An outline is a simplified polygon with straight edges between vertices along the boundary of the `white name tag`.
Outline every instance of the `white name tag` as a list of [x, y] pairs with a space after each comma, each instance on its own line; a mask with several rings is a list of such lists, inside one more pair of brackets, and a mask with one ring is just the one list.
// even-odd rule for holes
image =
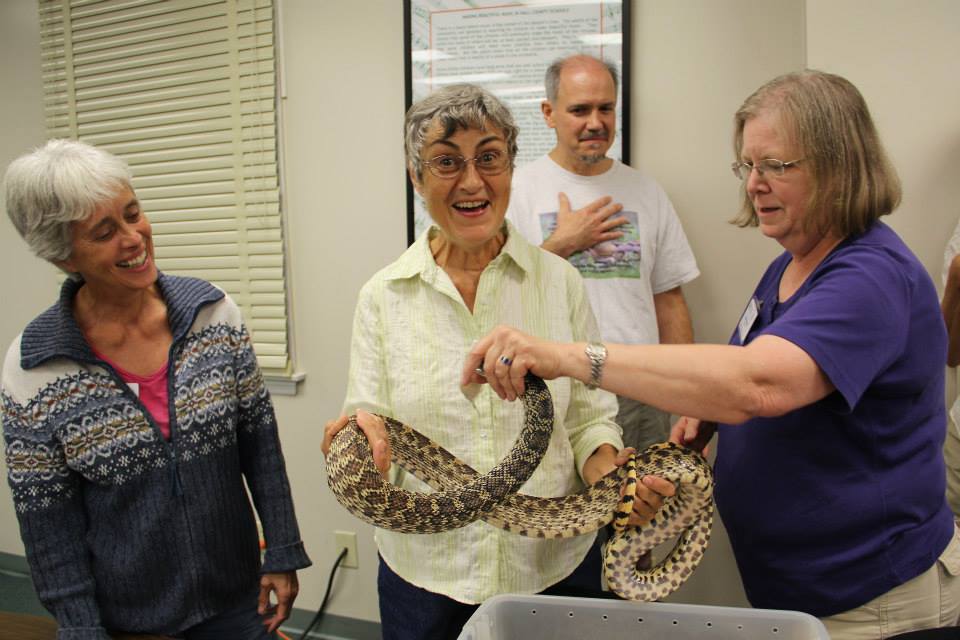
[[756, 297], [752, 297], [742, 315], [738, 324], [738, 332], [741, 345], [743, 345], [750, 330], [758, 317], [759, 309], [759, 304]]

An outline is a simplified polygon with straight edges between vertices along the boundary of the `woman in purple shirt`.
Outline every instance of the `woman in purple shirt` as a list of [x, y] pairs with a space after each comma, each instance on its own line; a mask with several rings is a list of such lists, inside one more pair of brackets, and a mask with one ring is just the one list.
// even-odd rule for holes
[[[728, 345], [596, 345], [548, 343], [502, 326], [477, 344], [466, 361], [462, 382], [488, 382], [501, 397], [516, 399], [528, 369], [545, 378], [569, 375], [682, 416], [670, 438], [701, 450], [716, 428], [719, 432], [715, 502], [727, 528], [748, 598], [755, 607], [801, 610], [821, 618], [833, 639], [884, 638], [896, 633], [958, 624], [960, 605], [960, 540], [944, 496], [944, 466], [941, 450], [945, 434], [944, 379], [946, 336], [934, 285], [919, 261], [881, 218], [899, 205], [901, 185], [882, 147], [863, 98], [851, 82], [831, 74], [807, 70], [776, 78], [752, 94], [736, 113], [734, 172], [744, 183], [742, 211], [734, 223], [757, 227], [786, 250], [770, 265], [750, 299]], [[484, 381], [472, 371], [482, 363], [488, 376]]]

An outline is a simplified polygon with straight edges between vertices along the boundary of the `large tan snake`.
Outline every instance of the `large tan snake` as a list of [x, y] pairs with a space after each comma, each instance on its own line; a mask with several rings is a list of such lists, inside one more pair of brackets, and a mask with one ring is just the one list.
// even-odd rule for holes
[[[349, 424], [334, 437], [327, 458], [328, 484], [337, 498], [353, 515], [378, 527], [405, 533], [435, 533], [465, 526], [477, 520], [520, 535], [543, 538], [563, 538], [590, 533], [613, 521], [614, 532], [604, 548], [604, 576], [611, 590], [624, 598], [641, 601], [659, 600], [679, 587], [699, 564], [708, 543], [713, 518], [712, 471], [702, 456], [679, 445], [664, 443], [651, 446], [614, 471], [577, 494], [550, 499], [516, 493], [533, 472], [547, 448], [554, 423], [551, 396], [544, 381], [528, 373], [522, 398], [526, 421], [511, 451], [489, 472], [482, 475], [431, 440], [395, 419], [384, 417], [394, 461], [435, 490], [430, 493], [408, 492], [385, 481], [374, 465], [368, 442], [352, 415]], [[649, 474], [665, 478], [677, 487], [650, 523], [640, 527], [626, 526], [637, 478]], [[636, 559], [652, 548], [679, 535], [677, 543], [664, 559], [648, 570], [636, 569]], [[621, 486], [625, 486], [625, 497], [621, 498]]]

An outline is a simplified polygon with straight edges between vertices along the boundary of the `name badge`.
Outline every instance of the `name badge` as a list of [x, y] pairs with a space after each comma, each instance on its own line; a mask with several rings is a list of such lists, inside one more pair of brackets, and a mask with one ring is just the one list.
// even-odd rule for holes
[[738, 332], [740, 340], [740, 344], [743, 345], [750, 330], [758, 317], [760, 304], [756, 297], [752, 297], [749, 302], [740, 319], [738, 325]]

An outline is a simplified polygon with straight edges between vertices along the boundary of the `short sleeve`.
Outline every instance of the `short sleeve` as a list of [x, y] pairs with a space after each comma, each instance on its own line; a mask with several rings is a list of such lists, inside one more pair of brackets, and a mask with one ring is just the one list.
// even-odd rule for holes
[[895, 258], [882, 252], [866, 250], [850, 250], [839, 256], [834, 256], [817, 270], [795, 295], [796, 300], [769, 326], [760, 333], [779, 336], [797, 345], [811, 356], [843, 397], [848, 411], [853, 408], [869, 385], [898, 358], [905, 348], [910, 320], [911, 288], [908, 277]]
[[656, 260], [651, 275], [651, 289], [654, 294], [663, 293], [694, 280], [700, 273], [693, 253], [678, 216], [666, 193], [658, 185], [657, 190], [657, 212], [659, 220], [657, 239]]

